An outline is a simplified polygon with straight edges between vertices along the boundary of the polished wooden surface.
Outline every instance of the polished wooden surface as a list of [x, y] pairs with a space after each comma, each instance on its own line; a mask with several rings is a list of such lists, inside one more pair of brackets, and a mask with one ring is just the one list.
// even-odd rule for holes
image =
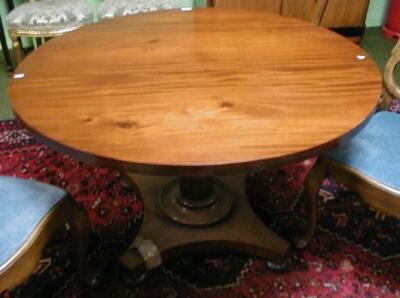
[[[139, 184], [144, 200], [145, 216], [139, 235], [145, 239], [151, 239], [159, 250], [163, 263], [184, 253], [190, 254], [207, 251], [225, 251], [245, 253], [251, 254], [266, 258], [278, 264], [283, 263], [290, 253], [290, 244], [268, 229], [254, 213], [247, 199], [244, 188], [244, 175], [233, 175], [219, 178], [230, 187], [235, 198], [235, 205], [227, 218], [211, 226], [196, 228], [180, 224], [171, 220], [162, 213], [157, 203], [159, 189], [169, 182], [170, 178], [165, 177], [141, 175], [132, 173], [125, 173], [125, 179], [135, 187], [135, 183]], [[134, 275], [140, 275], [145, 267], [145, 262], [134, 248], [128, 250], [121, 256], [120, 261]]]
[[[198, 9], [192, 12], [174, 11], [143, 14], [106, 21], [85, 27], [50, 41], [26, 58], [15, 73], [24, 73], [24, 78], [10, 80], [10, 94], [16, 115], [44, 141], [89, 162], [103, 163], [127, 169], [153, 173], [196, 174], [201, 175], [279, 165], [319, 154], [335, 145], [337, 140], [361, 124], [374, 110], [381, 91], [381, 79], [379, 71], [367, 53], [341, 36], [311, 24], [269, 13], [218, 9]], [[365, 55], [366, 59], [357, 59], [357, 55]]]
[[207, 2], [209, 7], [239, 8], [244, 9], [259, 10], [263, 10], [281, 14], [285, 16], [290, 16], [311, 22], [327, 28], [334, 28], [349, 39], [355, 42], [359, 42], [363, 34], [365, 26], [365, 21], [370, 0], [254, 0], [250, 1], [246, 0], [208, 0]]

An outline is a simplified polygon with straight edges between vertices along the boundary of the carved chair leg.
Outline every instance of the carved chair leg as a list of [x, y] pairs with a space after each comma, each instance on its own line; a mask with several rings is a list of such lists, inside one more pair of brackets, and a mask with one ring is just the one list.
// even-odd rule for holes
[[18, 37], [19, 36], [17, 36], [10, 34], [10, 35], [12, 42], [13, 50], [17, 66], [22, 60], [24, 55], [22, 50], [22, 46]]
[[312, 170], [308, 174], [305, 180], [303, 193], [301, 199], [305, 201], [306, 206], [307, 220], [307, 230], [305, 234], [301, 237], [294, 239], [294, 245], [298, 248], [303, 248], [308, 245], [312, 238], [315, 231], [317, 220], [318, 215], [317, 206], [318, 192], [326, 174], [326, 169], [324, 159], [323, 157], [319, 157], [317, 161]]
[[84, 209], [78, 205], [74, 204], [73, 211], [70, 218], [70, 223], [75, 247], [75, 251], [74, 251], [77, 268], [78, 279], [80, 282], [85, 281], [86, 283], [86, 267], [89, 245], [91, 231], [91, 227], [86, 213]]

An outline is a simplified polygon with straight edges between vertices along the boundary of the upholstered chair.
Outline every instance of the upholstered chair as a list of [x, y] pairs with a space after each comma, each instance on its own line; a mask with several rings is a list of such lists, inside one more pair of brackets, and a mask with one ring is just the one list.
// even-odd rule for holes
[[400, 89], [395, 82], [394, 69], [400, 61], [400, 41], [393, 50], [391, 56], [386, 65], [384, 76], [385, 90], [377, 112], [371, 116], [367, 123], [356, 132], [341, 140], [337, 148], [320, 157], [316, 164], [308, 176], [305, 182], [303, 198], [308, 205], [308, 230], [305, 236], [295, 241], [298, 247], [305, 247], [313, 236], [317, 220], [317, 196], [319, 188], [324, 178], [330, 177], [358, 192], [364, 201], [377, 211], [390, 216], [400, 217], [400, 157], [399, 153], [400, 137], [400, 114], [387, 111], [393, 98], [400, 98]]
[[73, 233], [78, 274], [78, 277], [83, 278], [85, 269], [86, 256], [90, 226], [86, 214], [65, 191], [57, 187], [41, 183], [31, 180], [1, 176], [0, 181], [0, 295], [4, 290], [12, 288], [20, 283], [33, 272], [41, 256], [41, 252], [53, 235], [68, 221]]
[[171, 9], [178, 8], [177, 1], [169, 0], [104, 0], [100, 5], [98, 9], [98, 16], [99, 20], [106, 19], [110, 19], [116, 17], [135, 14], [160, 10], [166, 10]]
[[85, 24], [93, 22], [93, 10], [87, 0], [29, 0], [29, 2], [20, 5], [10, 12], [7, 18], [9, 31], [9, 34], [13, 42], [13, 46], [17, 62], [18, 63], [22, 60], [23, 56], [22, 48], [19, 37], [42, 37], [44, 38], [58, 36], [70, 31], [74, 30]]

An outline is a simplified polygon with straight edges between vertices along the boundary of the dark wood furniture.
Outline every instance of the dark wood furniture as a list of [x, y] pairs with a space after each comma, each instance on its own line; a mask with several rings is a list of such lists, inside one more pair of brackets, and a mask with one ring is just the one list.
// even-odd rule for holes
[[[243, 192], [243, 176], [211, 178], [216, 175], [237, 173], [268, 167], [276, 167], [320, 154], [336, 145], [341, 137], [358, 128], [375, 109], [381, 88], [381, 76], [374, 63], [362, 49], [340, 36], [310, 23], [265, 12], [217, 9], [200, 9], [192, 11], [170, 11], [135, 15], [90, 25], [49, 42], [28, 57], [17, 69], [16, 78], [10, 81], [10, 95], [16, 114], [41, 141], [87, 162], [119, 168], [140, 185], [145, 202], [145, 215], [141, 235], [154, 241], [164, 260], [185, 251], [216, 249], [251, 252], [279, 263], [288, 255], [290, 245], [265, 227], [253, 213]], [[146, 264], [132, 249], [120, 258], [129, 269], [140, 268]], [[133, 173], [182, 176], [163, 188], [161, 197], [157, 197], [158, 190], [168, 179], [162, 177], [142, 176]], [[196, 221], [200, 212], [206, 216], [220, 208], [219, 218], [213, 215], [208, 223]]]
[[283, 15], [297, 18], [308, 21], [333, 30], [355, 41], [360, 41], [365, 29], [365, 22], [370, 0], [208, 0], [208, 5], [211, 6], [229, 8], [241, 8], [257, 10], [266, 10], [270, 12], [279, 13]]

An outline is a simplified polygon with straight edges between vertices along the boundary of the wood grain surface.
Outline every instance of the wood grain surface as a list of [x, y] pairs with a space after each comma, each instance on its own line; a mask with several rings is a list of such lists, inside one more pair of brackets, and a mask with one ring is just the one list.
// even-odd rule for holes
[[[235, 206], [227, 217], [216, 224], [199, 228], [195, 228], [177, 223], [171, 220], [163, 214], [157, 203], [160, 189], [170, 181], [169, 177], [152, 176], [129, 173], [123, 173], [125, 180], [135, 188], [137, 182], [143, 194], [145, 213], [139, 236], [153, 241], [159, 250], [163, 263], [180, 256], [184, 253], [192, 255], [206, 251], [227, 251], [231, 253], [245, 253], [258, 256], [280, 264], [286, 260], [290, 254], [291, 248], [289, 243], [267, 228], [263, 222], [256, 216], [247, 198], [244, 185], [245, 175], [232, 175], [221, 177], [223, 182], [230, 188], [235, 200]], [[144, 265], [144, 259], [138, 254], [136, 249], [128, 249], [120, 258], [121, 263], [134, 274], [143, 273]]]
[[321, 19], [325, 10], [328, 0], [305, 0], [301, 1], [297, 0], [285, 0], [282, 4], [282, 15], [287, 16], [293, 17], [308, 21], [313, 23], [317, 25], [320, 24]]
[[364, 26], [368, 8], [370, 0], [329, 0], [327, 5], [320, 25], [326, 27], [332, 28], [341, 27], [360, 27]]
[[[264, 12], [210, 8], [186, 12], [177, 10], [136, 15], [90, 25], [52, 40], [26, 58], [15, 72], [24, 74], [23, 78], [10, 80], [10, 94], [16, 114], [43, 141], [89, 162], [121, 167], [125, 169], [158, 174], [203, 175], [281, 165], [321, 153], [335, 145], [339, 138], [357, 128], [375, 109], [382, 85], [380, 73], [371, 58], [359, 47], [342, 37], [325, 29], [298, 20]], [[356, 55], [364, 55], [366, 59], [359, 60]]]
[[213, 6], [217, 8], [236, 8], [254, 10], [260, 10], [277, 13], [281, 13], [282, 4], [282, 0], [267, 0], [269, 1], [261, 0], [213, 0], [208, 6]]

